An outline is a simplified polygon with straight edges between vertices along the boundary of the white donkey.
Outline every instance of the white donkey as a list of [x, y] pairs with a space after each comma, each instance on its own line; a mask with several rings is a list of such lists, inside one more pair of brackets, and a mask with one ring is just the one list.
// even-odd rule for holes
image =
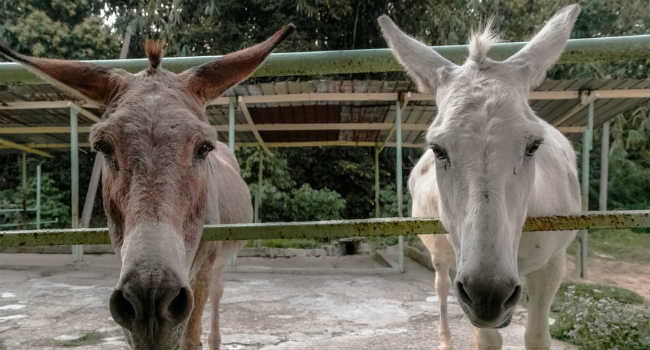
[[[411, 174], [410, 185], [414, 202], [414, 215], [432, 217], [439, 216], [449, 235], [456, 262], [455, 292], [466, 315], [477, 329], [477, 346], [482, 349], [501, 347], [502, 341], [497, 329], [508, 325], [521, 292], [521, 280], [525, 279], [529, 294], [528, 319], [525, 335], [525, 346], [530, 349], [550, 348], [548, 317], [551, 302], [563, 278], [566, 256], [566, 248], [575, 236], [575, 231], [521, 233], [527, 215], [536, 216], [580, 213], [581, 207], [574, 152], [569, 141], [556, 129], [535, 115], [528, 103], [528, 92], [543, 80], [546, 71], [561, 55], [580, 10], [578, 4], [561, 9], [528, 44], [507, 60], [498, 63], [486, 57], [489, 48], [496, 40], [489, 27], [482, 33], [471, 37], [469, 57], [462, 66], [455, 65], [428, 47], [405, 34], [386, 16], [379, 17], [379, 24], [395, 56], [415, 81], [421, 92], [435, 93], [439, 113], [426, 133], [428, 148]], [[452, 255], [442, 238], [421, 237], [432, 252], [435, 264], [439, 256], [446, 266], [453, 265]], [[437, 273], [438, 285], [448, 284], [446, 270]], [[445, 346], [450, 346], [448, 329], [441, 328], [447, 335]], [[446, 296], [444, 291], [440, 296], [441, 304]]]

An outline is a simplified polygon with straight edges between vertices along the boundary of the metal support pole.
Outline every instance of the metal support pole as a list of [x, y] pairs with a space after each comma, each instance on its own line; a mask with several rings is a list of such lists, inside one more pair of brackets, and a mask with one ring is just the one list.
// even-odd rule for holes
[[[271, 54], [265, 62], [252, 76], [256, 77], [304, 76], [397, 71], [403, 71], [402, 67], [394, 58], [389, 48], [382, 49], [344, 50], [280, 53]], [[584, 63], [593, 62], [594, 58], [612, 61], [621, 59], [646, 58], [650, 36], [644, 35], [574, 39], [570, 39], [558, 63]], [[2, 62], [0, 66], [0, 83], [14, 82], [31, 83], [43, 83], [38, 77], [32, 74], [24, 67], [16, 63]], [[167, 59], [164, 64], [167, 70], [178, 73], [195, 66], [221, 59], [223, 56], [204, 56], [202, 57], [176, 57]], [[127, 60], [96, 60], [92, 62], [108, 68], [121, 68], [133, 73], [146, 69], [148, 64], [146, 59], [129, 59]], [[439, 54], [455, 63], [462, 64], [467, 57], [468, 45], [449, 45], [433, 47]], [[505, 42], [493, 45], [490, 51], [490, 57], [497, 60], [504, 60], [523, 48], [526, 42]]]
[[229, 101], [228, 118], [229, 118], [228, 141], [228, 146], [231, 151], [234, 152], [235, 140], [235, 118], [236, 98], [232, 96]]
[[26, 171], [27, 173], [26, 166], [26, 152], [22, 152], [21, 165], [21, 173], [22, 187], [23, 195], [26, 191], [27, 185], [27, 180]]
[[[75, 108], [70, 108], [70, 129], [71, 173], [71, 218], [72, 228], [79, 228], [79, 154], [78, 131], [78, 127], [77, 112]], [[78, 261], [82, 260], [83, 254], [83, 245], [72, 245], [72, 253], [73, 261]]]
[[379, 193], [380, 189], [379, 174], [379, 156], [380, 150], [377, 146], [375, 149], [374, 158], [374, 164], [375, 186], [375, 217], [378, 218], [380, 217], [380, 201], [379, 203], [380, 198]]
[[28, 228], [27, 221], [27, 201], [26, 197], [27, 189], [27, 181], [26, 153], [22, 151], [21, 162], [21, 186], [22, 211], [20, 212], [21, 216], [21, 220], [24, 228]]
[[[396, 135], [396, 180], [398, 208], [398, 216], [403, 217], [402, 201], [403, 203], [403, 192], [402, 185], [403, 187], [402, 170], [402, 121], [401, 98], [396, 101], [396, 120], [395, 118], [396, 127], [395, 131]], [[404, 271], [404, 239], [402, 234], [398, 238], [398, 247], [399, 251], [398, 258], [399, 271], [403, 273]], [[401, 93], [400, 97], [402, 97]]]
[[[255, 223], [261, 223], [260, 212], [261, 203], [262, 199], [263, 172], [263, 166], [264, 168], [263, 162], [264, 156], [263, 152], [260, 152], [260, 159], [258, 169], [258, 182], [257, 191], [255, 196], [254, 219]], [[262, 244], [262, 240], [256, 240], [255, 245], [257, 248], [261, 248]]]
[[602, 128], [601, 139], [601, 162], [600, 175], [599, 198], [599, 211], [607, 211], [608, 182], [608, 178], [609, 162], [608, 164], [609, 147], [610, 139], [609, 141], [610, 131], [610, 122], [608, 121], [603, 124]]
[[[583, 134], [582, 155], [581, 183], [582, 187], [582, 203], [583, 211], [588, 211], [589, 207], [589, 186], [590, 164], [589, 158], [592, 147], [593, 137], [594, 109], [594, 102], [590, 101], [588, 108], [588, 124], [587, 128]], [[579, 253], [577, 261], [577, 271], [580, 278], [587, 278], [587, 267], [588, 245], [588, 230], [582, 230], [579, 234]]]
[[261, 205], [262, 195], [263, 168], [263, 153], [260, 152], [260, 156], [258, 170], [258, 177], [257, 190], [255, 198], [254, 213], [254, 221], [259, 224], [261, 221], [259, 213]]
[[90, 221], [91, 221], [94, 204], [98, 187], [101, 176], [104, 158], [102, 153], [96, 152], [95, 158], [86, 196], [85, 198], [84, 205], [82, 211], [80, 223], [80, 227], [90, 227]]
[[41, 172], [41, 165], [40, 162], [37, 166], [36, 170], [36, 209], [36, 229], [40, 229], [41, 227]]

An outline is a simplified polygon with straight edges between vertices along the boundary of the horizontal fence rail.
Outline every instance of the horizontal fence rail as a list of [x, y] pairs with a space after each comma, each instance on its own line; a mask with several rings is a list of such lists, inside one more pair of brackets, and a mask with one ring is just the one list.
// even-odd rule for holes
[[[433, 234], [447, 233], [439, 220], [415, 218], [381, 218], [376, 219], [323, 221], [282, 223], [243, 224], [205, 225], [202, 239], [207, 241], [220, 240], [288, 239], [303, 238], [333, 238]], [[585, 229], [607, 229], [646, 228], [650, 227], [650, 215], [648, 209], [638, 211], [622, 211], [590, 212], [581, 215], [563, 216], [529, 217], [526, 221], [523, 231], [559, 231]], [[110, 244], [107, 228], [85, 228], [83, 229], [64, 229], [9, 231], [0, 232], [0, 248], [48, 245]]]
[[[271, 54], [264, 64], [255, 72], [254, 76], [264, 77], [296, 76], [403, 71], [402, 67], [397, 63], [389, 48], [378, 49], [300, 52]], [[558, 63], [585, 63], [599, 61], [613, 61], [647, 57], [650, 44], [650, 35], [574, 39], [570, 39]], [[41, 83], [44, 82], [17, 63], [0, 63], [0, 84], [15, 83]], [[163, 67], [174, 72], [181, 72], [191, 67], [222, 58], [219, 56], [198, 56], [196, 57], [172, 57], [163, 59]], [[148, 65], [147, 59], [113, 59], [86, 61], [111, 68], [120, 68], [134, 73], [145, 69]], [[462, 63], [468, 55], [468, 45], [449, 45], [432, 47], [439, 53], [455, 63]], [[496, 43], [490, 50], [489, 57], [500, 60], [507, 58], [524, 46], [526, 42]]]

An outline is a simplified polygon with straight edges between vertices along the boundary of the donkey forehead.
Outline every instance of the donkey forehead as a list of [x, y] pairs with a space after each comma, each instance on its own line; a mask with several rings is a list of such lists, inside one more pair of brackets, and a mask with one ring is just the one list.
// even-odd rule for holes
[[465, 137], [492, 142], [507, 142], [514, 138], [539, 138], [543, 133], [543, 128], [528, 105], [526, 97], [517, 89], [510, 86], [505, 82], [500, 80], [479, 76], [471, 80], [459, 79], [443, 90], [439, 92], [438, 100], [439, 110], [438, 115], [427, 132], [426, 139], [428, 143], [436, 143]]
[[217, 140], [216, 130], [208, 123], [198, 118], [193, 111], [181, 105], [169, 104], [163, 107], [156, 107], [152, 106], [159, 98], [146, 99], [133, 103], [126, 103], [112, 111], [99, 123], [92, 128], [91, 139], [97, 139], [105, 136], [115, 140], [123, 139], [127, 143], [148, 139], [163, 139], [167, 142], [179, 141], [190, 139], [198, 139]]

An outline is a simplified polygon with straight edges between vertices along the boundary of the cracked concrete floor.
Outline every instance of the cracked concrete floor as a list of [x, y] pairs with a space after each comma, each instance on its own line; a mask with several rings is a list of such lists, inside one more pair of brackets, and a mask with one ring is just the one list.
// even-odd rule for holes
[[[429, 349], [437, 347], [437, 298], [434, 293], [432, 273], [415, 263], [407, 261], [405, 274], [364, 275], [360, 274], [294, 274], [228, 272], [221, 308], [222, 349]], [[0, 254], [0, 348], [20, 349], [57, 348], [98, 349], [118, 349], [126, 347], [121, 331], [111, 319], [107, 306], [108, 297], [119, 275], [119, 263], [114, 255], [86, 255], [84, 264], [76, 267], [70, 266], [70, 255]], [[374, 266], [371, 258], [355, 257], [324, 258], [306, 257], [286, 259], [239, 258], [240, 266], [263, 264], [267, 266], [294, 266], [345, 267]], [[471, 346], [472, 332], [459, 307], [452, 296], [449, 311], [454, 347], [467, 348]], [[503, 331], [505, 349], [523, 348], [525, 312], [522, 308], [516, 314], [511, 325]], [[207, 346], [208, 312], [204, 316], [203, 344]], [[554, 341], [553, 348], [568, 348], [566, 344]]]

